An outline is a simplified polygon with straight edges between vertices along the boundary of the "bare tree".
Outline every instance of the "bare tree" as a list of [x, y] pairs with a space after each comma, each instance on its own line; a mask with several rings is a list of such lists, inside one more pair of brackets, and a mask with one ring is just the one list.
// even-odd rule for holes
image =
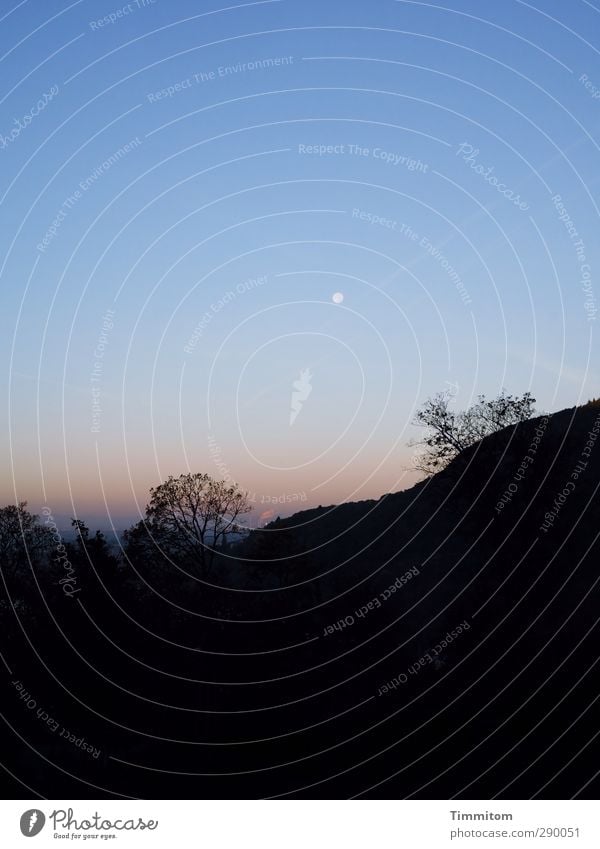
[[455, 412], [449, 408], [452, 396], [446, 391], [429, 398], [417, 413], [414, 423], [427, 429], [425, 438], [411, 442], [411, 446], [420, 446], [422, 450], [416, 457], [414, 467], [428, 475], [434, 474], [447, 466], [461, 451], [504, 427], [529, 419], [535, 414], [535, 399], [528, 391], [521, 396], [508, 395], [504, 391], [494, 399], [487, 400], [484, 395], [479, 395], [476, 403], [466, 410]]
[[229, 537], [240, 532], [242, 516], [251, 510], [247, 497], [236, 485], [214, 480], [208, 474], [188, 473], [175, 478], [171, 476], [164, 482], [150, 491], [150, 501], [146, 509], [146, 527], [159, 545], [176, 558], [197, 565], [203, 573], [207, 573], [212, 566], [216, 552], [224, 548]]

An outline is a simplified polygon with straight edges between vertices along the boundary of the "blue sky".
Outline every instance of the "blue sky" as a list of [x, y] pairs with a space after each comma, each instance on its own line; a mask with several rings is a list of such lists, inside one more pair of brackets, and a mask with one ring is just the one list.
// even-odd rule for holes
[[[527, 3], [311, 2], [292, 0], [224, 6], [202, 2], [44, 2], [1, 3], [0, 178], [2, 329], [2, 503], [28, 498], [35, 509], [47, 503], [59, 518], [78, 514], [105, 525], [134, 520], [152, 484], [189, 469], [230, 475], [252, 494], [260, 521], [293, 507], [370, 497], [408, 486], [414, 408], [435, 391], [457, 385], [457, 407], [481, 393], [533, 391], [540, 409], [559, 409], [598, 394], [596, 325], [598, 249], [598, 129], [600, 117], [599, 12], [584, 1]], [[308, 368], [311, 388], [292, 426], [289, 421], [294, 382]]]

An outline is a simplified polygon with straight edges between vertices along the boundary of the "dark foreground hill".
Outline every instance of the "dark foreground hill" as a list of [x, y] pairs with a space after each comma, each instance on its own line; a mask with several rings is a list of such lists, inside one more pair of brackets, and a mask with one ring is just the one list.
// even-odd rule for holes
[[[39, 795], [79, 798], [107, 795], [178, 798], [257, 796], [478, 798], [597, 797], [600, 755], [599, 656], [600, 409], [567, 410], [505, 429], [464, 452], [444, 471], [413, 489], [368, 501], [304, 511], [252, 534], [236, 551], [218, 563], [208, 582], [200, 582], [166, 561], [160, 568], [126, 563], [115, 569], [91, 563], [79, 567], [80, 594], [66, 599], [51, 572], [10, 576], [6, 590], [19, 615], [4, 607], [6, 678], [4, 759], [8, 770]], [[53, 730], [46, 715], [77, 736], [70, 742]], [[29, 709], [15, 679], [37, 705]], [[100, 753], [84, 751], [81, 736]], [[13, 794], [26, 792], [15, 778]]]

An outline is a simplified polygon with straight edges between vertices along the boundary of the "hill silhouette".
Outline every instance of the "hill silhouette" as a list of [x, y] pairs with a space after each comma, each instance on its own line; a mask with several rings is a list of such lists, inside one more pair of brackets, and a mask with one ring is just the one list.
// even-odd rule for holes
[[[39, 707], [102, 752], [97, 758], [59, 739], [14, 696], [8, 694], [6, 720], [15, 730], [6, 743], [7, 767], [41, 792], [78, 799], [100, 794], [182, 798], [295, 797], [450, 798], [566, 798], [582, 787], [581, 797], [598, 795], [598, 676], [600, 408], [590, 405], [536, 418], [504, 429], [463, 451], [445, 470], [407, 490], [371, 500], [305, 510], [254, 532], [220, 558], [211, 580], [200, 583], [171, 562], [152, 566], [143, 559], [118, 564], [97, 546], [96, 554], [76, 561], [79, 596], [65, 600], [50, 569], [8, 576], [10, 603], [19, 603], [21, 629], [7, 605], [3, 610], [7, 663]], [[55, 657], [64, 658], [60, 682], [46, 669]]]

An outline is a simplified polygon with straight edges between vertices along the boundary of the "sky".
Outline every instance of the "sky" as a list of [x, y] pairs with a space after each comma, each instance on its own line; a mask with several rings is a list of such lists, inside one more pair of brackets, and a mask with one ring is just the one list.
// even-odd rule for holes
[[27, 500], [34, 511], [46, 506], [61, 524], [76, 515], [102, 527], [124, 527], [142, 516], [150, 489], [169, 476], [197, 470], [237, 483], [250, 494], [253, 524], [311, 506], [370, 498], [411, 486], [415, 410], [432, 394], [447, 389], [460, 410], [481, 394], [533, 392], [539, 411], [563, 409], [600, 394], [595, 331], [600, 294], [598, 228], [600, 88], [600, 11], [587, 1], [448, 2], [271, 0], [228, 5], [187, 0], [0, 2], [0, 392], [0, 504]]

